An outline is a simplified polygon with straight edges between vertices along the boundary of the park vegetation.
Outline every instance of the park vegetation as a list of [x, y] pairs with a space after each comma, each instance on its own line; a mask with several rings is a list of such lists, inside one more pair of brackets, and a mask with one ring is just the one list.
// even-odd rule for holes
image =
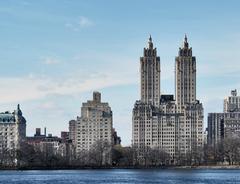
[[235, 165], [240, 165], [240, 138], [225, 138], [222, 142], [215, 145], [205, 145], [201, 148], [195, 148], [185, 154], [180, 154], [175, 158], [171, 158], [171, 156], [163, 150], [156, 148], [145, 147], [140, 149], [134, 146], [130, 147], [123, 147], [120, 145], [113, 146], [106, 142], [101, 140], [96, 142], [89, 151], [82, 151], [77, 155], [73, 154], [64, 156], [48, 151], [42, 151], [41, 149], [37, 149], [33, 146], [25, 143], [21, 145], [21, 149], [17, 150], [12, 150], [2, 149], [0, 152], [0, 168], [3, 169], [60, 169], [95, 168], [146, 168], [165, 167], [188, 166], [198, 166]]

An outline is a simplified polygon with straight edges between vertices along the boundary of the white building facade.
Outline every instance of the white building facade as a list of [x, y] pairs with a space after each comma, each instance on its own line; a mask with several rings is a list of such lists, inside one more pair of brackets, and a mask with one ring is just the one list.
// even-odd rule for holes
[[140, 59], [141, 71], [141, 100], [137, 101], [136, 102], [133, 109], [132, 126], [132, 144], [140, 149], [144, 149], [145, 147], [158, 148], [163, 150], [170, 154], [170, 155], [173, 160], [182, 154], [185, 154], [197, 148], [203, 146], [203, 108], [201, 103], [196, 98], [196, 59], [192, 55], [192, 48], [189, 48], [186, 35], [185, 37], [183, 46], [179, 50], [179, 54], [176, 58], [175, 65], [175, 86], [176, 102], [173, 95], [165, 95], [160, 93], [160, 58], [157, 54], [157, 50], [153, 47], [152, 38], [149, 38], [148, 47], [144, 49], [144, 55]]
[[101, 101], [101, 93], [97, 92], [93, 92], [93, 100], [90, 100], [85, 103], [82, 104], [81, 113], [81, 117], [77, 117], [76, 143], [76, 152], [77, 154], [81, 152], [82, 151], [86, 151], [90, 150], [94, 143], [99, 140], [104, 141], [109, 143], [109, 145], [112, 145], [113, 141], [112, 130], [113, 132], [112, 111], [108, 103], [102, 102]]
[[7, 112], [0, 113], [0, 150], [5, 150], [3, 149], [12, 150], [16, 150], [20, 148], [21, 143], [25, 141], [26, 135], [26, 121], [24, 117], [22, 116], [22, 112], [19, 105], [18, 106], [16, 111], [15, 109], [12, 113], [7, 111]]

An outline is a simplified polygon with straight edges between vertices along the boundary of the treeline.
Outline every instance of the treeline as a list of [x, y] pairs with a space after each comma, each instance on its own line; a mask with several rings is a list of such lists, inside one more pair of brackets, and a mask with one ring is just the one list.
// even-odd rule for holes
[[226, 138], [221, 142], [217, 144], [214, 146], [208, 146], [206, 145], [203, 150], [203, 160], [206, 165], [221, 164], [236, 165], [240, 165], [240, 138], [236, 137], [232, 138]]
[[202, 148], [195, 148], [186, 154], [177, 154], [177, 158], [173, 158], [167, 153], [161, 149], [145, 147], [140, 149], [136, 147], [123, 147], [119, 145], [112, 147], [108, 142], [100, 141], [96, 142], [89, 151], [81, 151], [78, 155], [70, 154], [65, 155], [57, 154], [50, 150], [44, 151], [31, 145], [25, 144], [22, 145], [20, 150], [6, 150], [2, 149], [0, 153], [0, 168], [34, 169], [76, 168], [103, 168], [116, 167], [123, 168], [160, 167], [183, 166], [217, 165], [240, 165], [240, 138], [227, 138], [220, 143], [214, 146], [206, 145]]

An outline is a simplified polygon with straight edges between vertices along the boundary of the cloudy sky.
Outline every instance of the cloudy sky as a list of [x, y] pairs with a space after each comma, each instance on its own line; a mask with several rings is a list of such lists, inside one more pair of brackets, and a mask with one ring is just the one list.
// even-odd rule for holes
[[114, 1], [106, 0], [102, 1], [60, 0], [7, 0], [0, 2], [0, 62], [1, 66], [0, 79], [0, 111], [13, 111], [20, 102], [23, 113], [27, 120], [27, 135], [33, 135], [36, 127], [47, 127], [48, 132], [58, 136], [61, 130], [68, 130], [68, 121], [80, 115], [81, 103], [92, 98], [92, 91], [97, 90], [101, 92], [103, 101], [107, 101], [112, 108], [114, 117], [114, 125], [122, 139], [123, 145], [129, 145], [131, 141], [131, 113], [135, 100], [139, 99], [139, 58], [142, 54], [150, 33], [161, 58], [161, 92], [174, 94], [174, 59], [182, 42], [185, 32], [188, 36], [189, 42], [197, 59], [197, 95], [204, 105], [206, 119], [208, 112], [222, 112], [223, 98], [229, 94], [231, 89], [240, 89], [240, 4], [238, 0], [224, 1], [213, 0], [191, 1], [164, 1], [156, 0], [148, 1], [132, 0]]

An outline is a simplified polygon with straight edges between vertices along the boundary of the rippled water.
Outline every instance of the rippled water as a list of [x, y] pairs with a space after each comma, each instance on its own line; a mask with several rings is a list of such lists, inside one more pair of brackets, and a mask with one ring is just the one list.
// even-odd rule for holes
[[107, 170], [69, 170], [39, 171], [0, 171], [0, 183], [9, 184], [28, 184], [32, 183], [43, 184], [82, 184], [89, 183], [98, 184], [131, 183], [135, 184], [146, 183], [181, 184], [188, 184], [193, 183], [202, 184], [204, 183], [217, 184], [240, 183], [240, 170], [186, 170], [162, 170], [154, 169], [144, 170], [122, 169], [111, 169]]

